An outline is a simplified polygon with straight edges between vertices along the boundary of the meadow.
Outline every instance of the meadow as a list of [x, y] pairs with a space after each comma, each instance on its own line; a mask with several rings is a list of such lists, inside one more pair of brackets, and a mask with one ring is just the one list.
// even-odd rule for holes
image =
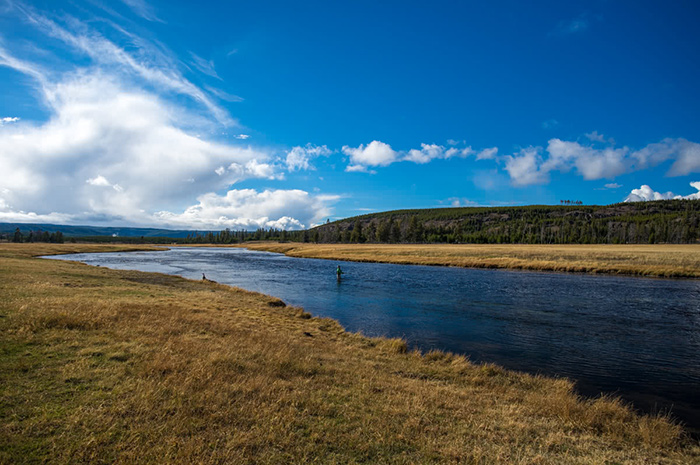
[[241, 245], [249, 249], [276, 252], [296, 257], [387, 263], [529, 270], [538, 271], [576, 272], [658, 277], [700, 277], [700, 245], [681, 244], [629, 245], [600, 245], [459, 244], [327, 244], [255, 242]]
[[314, 317], [275, 298], [207, 281], [194, 281], [161, 274], [112, 270], [75, 263], [32, 258], [37, 255], [89, 251], [130, 250], [128, 246], [65, 244], [0, 244], [0, 463], [373, 463], [644, 464], [699, 463], [700, 445], [665, 415], [638, 415], [616, 398], [583, 399], [575, 394], [572, 381], [511, 372], [490, 364], [473, 364], [465, 357], [447, 353], [410, 351], [401, 339], [370, 338], [347, 332], [334, 320]]

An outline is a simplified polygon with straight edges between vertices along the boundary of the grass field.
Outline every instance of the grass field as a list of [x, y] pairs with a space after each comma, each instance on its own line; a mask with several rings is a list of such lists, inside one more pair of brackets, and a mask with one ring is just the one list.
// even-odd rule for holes
[[0, 243], [0, 463], [388, 463], [633, 464], [700, 463], [700, 445], [684, 436], [683, 430], [663, 416], [639, 416], [613, 398], [585, 400], [574, 395], [570, 381], [513, 373], [492, 365], [474, 365], [463, 357], [440, 352], [420, 353], [407, 351], [402, 340], [370, 338], [346, 332], [334, 320], [313, 318], [301, 309], [284, 306], [275, 298], [211, 283], [149, 273], [110, 270], [74, 263], [30, 258], [36, 254], [125, 249], [129, 247]]
[[290, 256], [368, 262], [380, 262], [404, 264], [437, 265], [482, 268], [496, 268], [547, 271], [598, 273], [658, 277], [700, 277], [700, 245], [473, 245], [427, 244], [406, 245], [402, 244], [317, 244], [260, 242], [243, 244], [246, 248], [284, 253]]

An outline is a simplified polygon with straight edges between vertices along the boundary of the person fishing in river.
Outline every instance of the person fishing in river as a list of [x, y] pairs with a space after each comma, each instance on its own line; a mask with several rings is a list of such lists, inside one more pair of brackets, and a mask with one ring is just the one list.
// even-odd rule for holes
[[342, 280], [341, 279], [341, 275], [345, 273], [341, 270], [340, 264], [339, 266], [338, 264], [336, 272], [338, 281]]

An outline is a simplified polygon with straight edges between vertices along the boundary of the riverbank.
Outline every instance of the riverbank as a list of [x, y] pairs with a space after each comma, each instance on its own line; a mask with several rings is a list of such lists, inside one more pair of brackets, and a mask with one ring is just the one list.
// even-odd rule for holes
[[330, 244], [251, 242], [240, 245], [253, 250], [276, 252], [296, 257], [369, 262], [479, 268], [491, 268], [542, 271], [595, 273], [655, 277], [673, 277], [700, 278], [700, 245], [525, 245], [436, 244]]
[[285, 307], [275, 298], [212, 283], [159, 274], [97, 268], [75, 263], [29, 258], [33, 255], [86, 251], [82, 245], [0, 244], [0, 353], [0, 462], [163, 462], [174, 463], [249, 462], [296, 463], [314, 461], [325, 463], [698, 463], [700, 448], [664, 417], [637, 416], [615, 399], [584, 400], [574, 395], [570, 381], [508, 372], [494, 365], [473, 365], [463, 357], [437, 352], [422, 354], [408, 351], [401, 340], [370, 338], [345, 332], [334, 320], [313, 318], [301, 309]]

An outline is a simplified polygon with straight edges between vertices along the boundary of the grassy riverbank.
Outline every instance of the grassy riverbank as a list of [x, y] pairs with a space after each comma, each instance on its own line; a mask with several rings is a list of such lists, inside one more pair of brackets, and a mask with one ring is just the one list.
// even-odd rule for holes
[[574, 395], [569, 381], [512, 373], [492, 365], [475, 365], [460, 357], [437, 352], [422, 354], [409, 352], [401, 340], [368, 338], [345, 332], [335, 321], [311, 317], [301, 309], [281, 306], [275, 298], [216, 284], [151, 273], [111, 270], [72, 263], [29, 258], [36, 254], [125, 249], [129, 247], [0, 243], [0, 463], [152, 462], [157, 463], [457, 463], [699, 463], [700, 447], [683, 436], [682, 429], [663, 417], [637, 416], [615, 399], [582, 400]]
[[320, 244], [260, 242], [243, 244], [248, 249], [285, 253], [289, 256], [367, 262], [379, 262], [403, 264], [436, 265], [483, 268], [493, 268], [548, 271], [599, 273], [659, 277], [700, 277], [700, 245], [479, 245], [425, 244], [408, 245], [402, 244]]

